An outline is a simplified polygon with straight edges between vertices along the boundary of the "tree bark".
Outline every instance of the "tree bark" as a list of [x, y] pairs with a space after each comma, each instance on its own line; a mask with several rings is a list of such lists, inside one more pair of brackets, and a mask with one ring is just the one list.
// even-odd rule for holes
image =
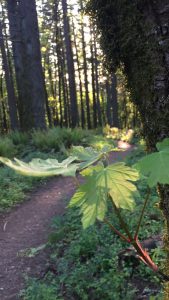
[[39, 33], [35, 0], [20, 0], [19, 2], [15, 0], [7, 0], [8, 14], [10, 33], [12, 42], [15, 68], [18, 93], [18, 107], [20, 119], [21, 129], [25, 131], [35, 128], [45, 128], [45, 86], [41, 61], [41, 57], [39, 37]]
[[[93, 13], [97, 7], [97, 13], [94, 13], [97, 19], [98, 26], [102, 33], [103, 47], [112, 70], [123, 64], [133, 101], [137, 106], [139, 110], [143, 126], [143, 131], [147, 146], [148, 152], [156, 151], [156, 143], [169, 136], [169, 21], [169, 7], [168, 0], [142, 1], [116, 1], [100, 0], [98, 9], [98, 2], [95, 0], [91, 0]], [[159, 186], [159, 191], [161, 198], [160, 206], [166, 219], [167, 229], [165, 240], [168, 253], [168, 259], [165, 266], [166, 272], [169, 276], [169, 186]], [[169, 300], [169, 283], [166, 283], [165, 300]]]

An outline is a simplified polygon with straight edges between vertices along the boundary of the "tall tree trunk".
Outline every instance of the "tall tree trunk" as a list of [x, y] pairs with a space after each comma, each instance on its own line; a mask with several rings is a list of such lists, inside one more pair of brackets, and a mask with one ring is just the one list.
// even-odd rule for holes
[[96, 35], [95, 28], [94, 31], [94, 35], [93, 33], [94, 39], [94, 49], [95, 61], [94, 59], [95, 63], [95, 74], [96, 90], [96, 98], [97, 108], [98, 118], [98, 122], [99, 126], [102, 126], [102, 122], [101, 109], [100, 99], [99, 82], [98, 65], [98, 60], [97, 56], [98, 58], [97, 50]]
[[63, 127], [63, 119], [62, 104], [62, 85], [63, 81], [61, 80], [63, 80], [61, 67], [59, 64], [58, 68], [59, 67], [58, 71], [59, 75], [59, 98], [60, 114], [60, 126]]
[[89, 96], [88, 79], [88, 69], [87, 62], [86, 51], [86, 47], [84, 31], [83, 13], [84, 8], [83, 7], [83, 2], [84, 1], [80, 0], [81, 18], [81, 32], [82, 42], [83, 60], [84, 77], [85, 81], [85, 92], [86, 100], [87, 118], [87, 123], [88, 129], [91, 129], [91, 125], [90, 110], [90, 101]]
[[83, 95], [83, 89], [82, 82], [81, 69], [79, 56], [77, 43], [76, 40], [75, 30], [73, 20], [72, 23], [73, 32], [74, 40], [74, 44], [76, 52], [76, 57], [78, 70], [79, 80], [79, 84], [80, 96], [81, 112], [81, 125], [84, 130], [85, 127], [85, 114], [84, 110]]
[[[59, 93], [60, 113], [61, 117], [60, 121], [60, 125], [63, 126], [68, 127], [68, 100], [66, 92], [65, 70], [65, 56], [63, 46], [62, 34], [61, 30], [59, 26], [60, 19], [58, 9], [58, 1], [56, 1], [54, 7], [54, 12], [53, 17], [55, 21], [55, 32], [56, 50], [58, 62], [58, 66], [59, 84]], [[62, 98], [63, 100], [63, 106], [62, 103]], [[62, 96], [63, 94], [63, 98]]]
[[29, 130], [33, 128], [45, 128], [45, 96], [46, 98], [43, 73], [41, 62], [41, 57], [39, 37], [39, 33], [35, 0], [20, 0], [19, 2], [15, 0], [7, 0], [8, 14], [10, 33], [12, 42], [16, 77], [19, 98], [18, 101], [18, 107], [20, 118], [21, 130]]
[[8, 97], [8, 101], [9, 111], [10, 121], [11, 129], [14, 130], [18, 129], [18, 121], [17, 112], [16, 99], [14, 85], [12, 75], [10, 74], [10, 70], [6, 52], [5, 49], [3, 34], [2, 29], [2, 24], [0, 21], [0, 46], [2, 57], [3, 67], [5, 74], [6, 85]]
[[2, 109], [1, 110], [1, 132], [4, 133], [4, 132], [7, 133], [8, 129], [6, 114], [6, 111], [4, 101], [3, 86], [3, 78], [1, 74], [0, 79], [0, 96]]
[[97, 128], [97, 108], [96, 95], [95, 78], [95, 74], [94, 57], [93, 40], [93, 36], [92, 25], [90, 22], [90, 31], [91, 39], [90, 44], [91, 60], [91, 64], [92, 86], [93, 105], [93, 127], [96, 128]]
[[78, 124], [78, 116], [77, 97], [76, 91], [75, 74], [75, 70], [74, 66], [73, 53], [71, 39], [70, 25], [69, 22], [67, 4], [67, 0], [62, 0], [63, 17], [64, 25], [64, 32], [66, 51], [67, 65], [68, 69], [69, 83], [70, 103], [71, 115], [71, 127], [73, 128], [77, 126]]

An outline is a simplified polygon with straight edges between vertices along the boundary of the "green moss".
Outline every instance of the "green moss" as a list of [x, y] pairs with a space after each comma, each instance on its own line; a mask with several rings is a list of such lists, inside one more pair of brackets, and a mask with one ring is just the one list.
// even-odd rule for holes
[[[120, 67], [122, 68], [127, 78], [127, 86], [131, 93], [132, 99], [139, 110], [143, 125], [144, 136], [146, 139], [149, 148], [153, 148], [160, 135], [161, 127], [164, 127], [164, 117], [166, 114], [166, 108], [162, 108], [162, 114], [159, 114], [158, 93], [154, 88], [157, 75], [164, 73], [164, 69], [163, 54], [159, 45], [159, 42], [155, 32], [155, 25], [152, 17], [147, 17], [146, 10], [147, 1], [116, 0], [112, 1], [108, 0], [90, 0], [88, 3], [88, 11], [96, 21], [98, 26], [98, 30], [101, 35], [101, 42], [106, 58], [108, 68], [113, 71]], [[164, 131], [167, 132], [168, 123]]]

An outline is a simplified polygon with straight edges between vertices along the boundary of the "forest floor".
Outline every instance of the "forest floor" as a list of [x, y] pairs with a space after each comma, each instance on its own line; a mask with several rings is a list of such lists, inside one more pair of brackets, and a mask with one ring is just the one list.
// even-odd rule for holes
[[[74, 179], [72, 178], [55, 177], [39, 188], [29, 194], [26, 201], [8, 213], [0, 215], [0, 300], [15, 300], [19, 299], [18, 293], [24, 288], [25, 276], [41, 276], [45, 270], [48, 254], [46, 251], [42, 251], [33, 257], [28, 257], [24, 254], [26, 249], [35, 248], [46, 243], [48, 239], [48, 236], [51, 231], [51, 220], [54, 216], [63, 214], [66, 206], [66, 199], [70, 198], [74, 192], [76, 187]], [[132, 146], [128, 145], [128, 149], [122, 152], [112, 152], [110, 155], [110, 161], [113, 162], [123, 159], [132, 150]]]

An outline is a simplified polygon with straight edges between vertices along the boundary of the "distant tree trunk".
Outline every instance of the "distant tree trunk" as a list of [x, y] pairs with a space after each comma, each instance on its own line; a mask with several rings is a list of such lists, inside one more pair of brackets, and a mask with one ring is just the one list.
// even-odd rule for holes
[[118, 106], [117, 91], [117, 79], [116, 74], [112, 74], [111, 81], [112, 89], [111, 87], [112, 96], [111, 98], [112, 100], [113, 117], [113, 125], [114, 127], [118, 127], [119, 129], [119, 123], [118, 110]]
[[47, 90], [45, 85], [45, 100], [46, 110], [48, 122], [50, 128], [51, 128], [53, 124], [52, 125], [53, 121], [52, 123], [52, 118], [51, 109], [49, 103]]
[[[60, 125], [63, 126], [68, 127], [68, 100], [66, 90], [65, 71], [65, 56], [63, 46], [62, 33], [59, 24], [60, 20], [60, 16], [58, 10], [58, 6], [59, 2], [57, 1], [56, 0], [54, 7], [54, 12], [53, 17], [55, 21], [55, 35], [56, 49], [58, 64], [59, 87], [59, 94], [60, 112], [61, 116], [60, 121]], [[62, 103], [62, 98], [63, 100], [63, 106]]]
[[97, 128], [97, 109], [96, 96], [95, 79], [95, 74], [94, 57], [93, 40], [92, 24], [90, 24], [90, 31], [91, 39], [90, 44], [91, 60], [92, 81], [92, 88], [93, 104], [93, 127], [96, 128]]
[[19, 112], [21, 129], [25, 131], [35, 128], [45, 128], [45, 90], [43, 72], [41, 62], [41, 56], [39, 38], [39, 34], [35, 0], [20, 0], [19, 2], [15, 0], [7, 0], [8, 15], [10, 32], [12, 42], [17, 85], [19, 98], [18, 101], [18, 108]]
[[[50, 66], [49, 58], [48, 53], [47, 53], [44, 60], [43, 75], [47, 71], [49, 79], [50, 87], [50, 92], [52, 95], [54, 100], [54, 89], [52, 79], [52, 74]], [[45, 86], [45, 103], [47, 116], [49, 127], [52, 127], [53, 123], [52, 121], [52, 117], [51, 110], [48, 97], [48, 92], [45, 84], [44, 88]], [[44, 77], [45, 79], [45, 74]]]
[[84, 110], [83, 95], [82, 78], [81, 73], [81, 69], [79, 56], [77, 43], [76, 40], [74, 24], [72, 21], [72, 24], [73, 30], [74, 42], [76, 53], [77, 65], [78, 69], [79, 81], [80, 99], [81, 109], [81, 125], [84, 130], [85, 127], [85, 114]]
[[82, 42], [83, 60], [84, 77], [85, 81], [85, 92], [86, 100], [87, 118], [87, 123], [88, 129], [91, 129], [91, 125], [90, 110], [90, 101], [89, 96], [88, 79], [88, 69], [87, 62], [86, 51], [86, 47], [84, 31], [83, 13], [84, 8], [83, 7], [83, 2], [84, 1], [80, 0], [81, 18], [81, 32]]
[[112, 112], [111, 97], [112, 97], [110, 84], [109, 79], [109, 77], [106, 81], [106, 89], [107, 103], [106, 112], [107, 118], [107, 122], [110, 127], [114, 126], [113, 125], [113, 116]]
[[58, 71], [59, 75], [59, 98], [60, 114], [60, 127], [63, 127], [63, 114], [62, 109], [63, 111], [62, 106], [62, 82], [63, 84], [62, 80], [63, 80], [61, 67], [59, 63], [58, 69], [59, 67]]
[[76, 90], [75, 75], [74, 62], [73, 57], [73, 53], [70, 33], [70, 27], [68, 15], [67, 4], [67, 0], [62, 0], [63, 17], [64, 23], [64, 32], [66, 51], [67, 65], [68, 69], [69, 83], [70, 101], [71, 117], [71, 127], [73, 128], [77, 126], [78, 124], [78, 116], [77, 97]]
[[96, 98], [97, 108], [98, 118], [98, 122], [99, 126], [102, 126], [102, 121], [101, 110], [100, 97], [99, 86], [99, 82], [98, 65], [98, 61], [97, 56], [98, 58], [97, 52], [96, 35], [95, 29], [94, 31], [94, 35], [93, 33], [94, 41], [94, 49], [95, 61], [94, 59], [95, 63], [94, 65], [95, 67], [95, 74], [96, 90]]
[[2, 29], [2, 24], [0, 21], [0, 46], [2, 57], [3, 68], [5, 73], [6, 87], [7, 88], [8, 100], [9, 112], [11, 129], [14, 130], [18, 129], [18, 121], [17, 112], [16, 99], [13, 80], [11, 73], [10, 75], [10, 70], [6, 52], [5, 49], [3, 34]]
[[5, 101], [2, 101], [2, 105], [3, 119], [3, 128], [5, 133], [9, 132], [8, 131], [8, 126], [7, 117], [6, 108], [4, 102]]
[[1, 114], [1, 132], [4, 133], [4, 132], [7, 133], [8, 129], [6, 114], [6, 111], [4, 103], [3, 85], [3, 78], [1, 74], [0, 79], [0, 96], [2, 109]]
[[122, 128], [127, 128], [127, 118], [128, 116], [127, 105], [126, 92], [124, 95], [122, 108], [123, 114], [124, 118], [123, 116]]
[[62, 126], [68, 127], [68, 104], [68, 97], [66, 91], [66, 81], [64, 72], [65, 72], [64, 52], [64, 51], [65, 50], [60, 47], [64, 45], [61, 45], [61, 34], [60, 29], [58, 32], [56, 45], [56, 49], [58, 60], [58, 68], [59, 82], [59, 86], [60, 108], [61, 110], [62, 104], [62, 99], [63, 101], [63, 105], [64, 111], [62, 108], [64, 116], [63, 118], [63, 114], [61, 117], [62, 121]]
[[105, 86], [101, 84], [100, 89], [100, 95], [102, 104], [101, 108], [102, 122], [103, 120], [102, 125], [104, 124], [105, 126], [106, 122], [106, 111], [105, 107], [106, 108], [105, 93]]

